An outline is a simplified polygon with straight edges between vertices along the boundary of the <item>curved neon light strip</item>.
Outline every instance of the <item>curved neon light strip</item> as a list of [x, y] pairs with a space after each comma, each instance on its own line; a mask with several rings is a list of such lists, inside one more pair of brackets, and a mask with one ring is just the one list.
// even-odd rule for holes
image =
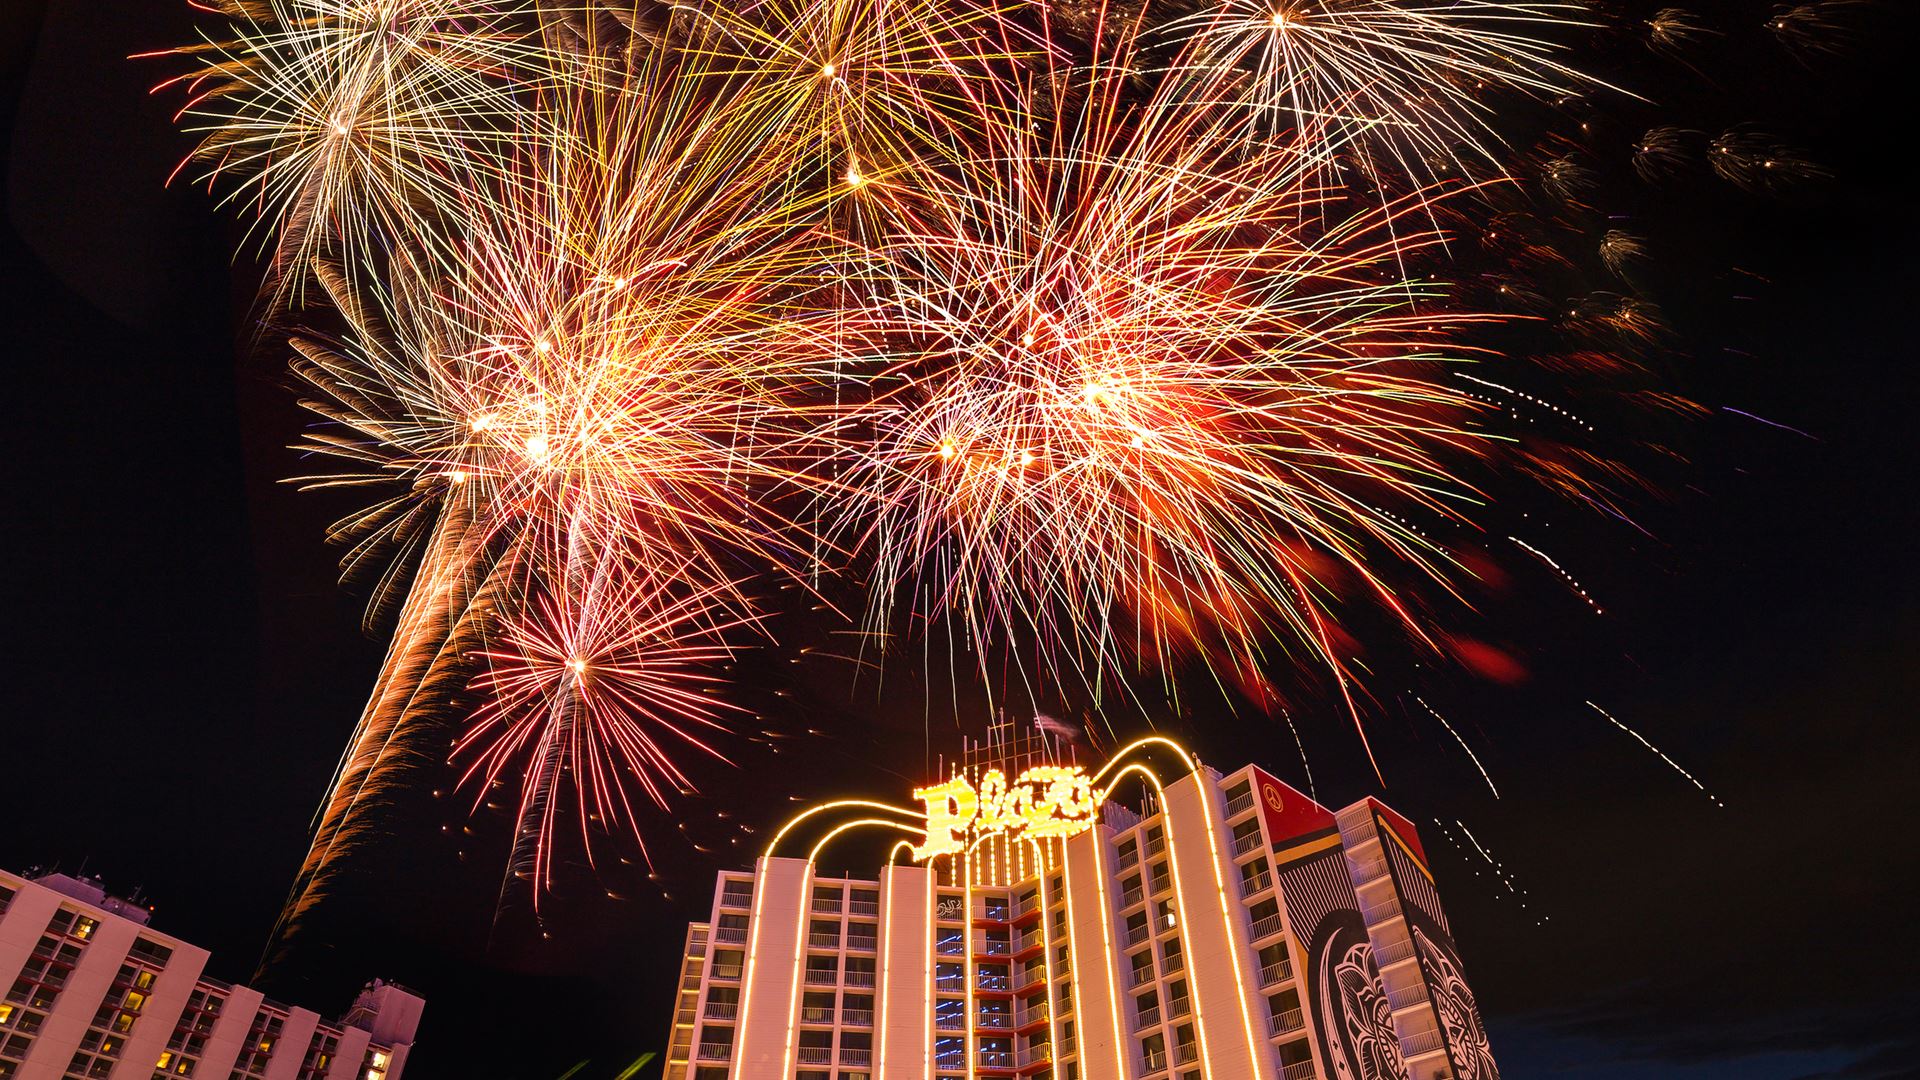
[[924, 820], [923, 811], [867, 800], [849, 800], [832, 801], [811, 807], [788, 821], [771, 839], [764, 853], [768, 857], [773, 857], [780, 842], [786, 835], [803, 822], [818, 814], [834, 809], [846, 807], [858, 807], [887, 811]]

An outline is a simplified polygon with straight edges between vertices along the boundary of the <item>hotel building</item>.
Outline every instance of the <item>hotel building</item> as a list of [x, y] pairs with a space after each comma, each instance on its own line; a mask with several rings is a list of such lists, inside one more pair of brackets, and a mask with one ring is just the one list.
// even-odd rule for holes
[[[1222, 775], [1165, 740], [1142, 740], [1090, 775], [1031, 738], [968, 754], [952, 782], [915, 792], [916, 807], [858, 801], [813, 808], [782, 830], [750, 872], [721, 873], [710, 919], [688, 930], [664, 1080], [945, 1080], [1046, 1077], [1052, 1080], [1498, 1080], [1480, 1019], [1459, 962], [1417, 832], [1408, 820], [1371, 798], [1334, 812], [1251, 765]], [[817, 867], [822, 851], [851, 831], [895, 832], [901, 839], [874, 877], [831, 877]], [[1119, 804], [1115, 789], [1139, 795], [1137, 810]]]
[[345, 1017], [329, 1022], [314, 1012], [269, 1001], [259, 991], [205, 977], [208, 951], [149, 929], [147, 909], [107, 894], [97, 881], [56, 874], [28, 878], [0, 871], [0, 987], [0, 1080], [172, 1080], [186, 1076], [211, 1080], [400, 1080], [423, 1008], [423, 999], [400, 987], [375, 981], [364, 988]]

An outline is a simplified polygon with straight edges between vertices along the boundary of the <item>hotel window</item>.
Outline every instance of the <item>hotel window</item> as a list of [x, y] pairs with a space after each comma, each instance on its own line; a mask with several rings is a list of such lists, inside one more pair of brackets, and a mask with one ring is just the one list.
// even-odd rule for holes
[[812, 898], [812, 910], [822, 912], [837, 912], [841, 911], [842, 889], [838, 886], [817, 886], [813, 889]]
[[722, 906], [741, 907], [750, 907], [753, 887], [751, 880], [731, 879], [726, 881], [722, 889], [721, 902]]
[[744, 952], [736, 949], [718, 949], [715, 953], [710, 977], [719, 979], [738, 980], [741, 976]]
[[367, 1051], [362, 1063], [361, 1076], [362, 1080], [385, 1080], [390, 1062], [390, 1053], [382, 1049], [370, 1047]]
[[1129, 838], [1119, 844], [1117, 850], [1119, 865], [1121, 869], [1128, 869], [1138, 862], [1138, 845], [1134, 839]]
[[1146, 912], [1137, 912], [1127, 917], [1125, 938], [1128, 946], [1137, 945], [1147, 940], [1149, 935], [1148, 916]]
[[1157, 932], [1163, 932], [1179, 925], [1174, 904], [1169, 900], [1160, 900], [1155, 902], [1154, 909], [1154, 925]]
[[809, 947], [837, 949], [840, 941], [840, 925], [837, 920], [823, 920], [815, 919], [810, 922]]
[[1162, 956], [1164, 969], [1171, 972], [1180, 970], [1182, 963], [1181, 942], [1178, 936], [1167, 938], [1162, 944]]
[[1169, 985], [1169, 1012], [1171, 1016], [1184, 1016], [1190, 1011], [1189, 991], [1186, 982], [1182, 980], [1176, 980]]
[[1163, 851], [1165, 846], [1164, 832], [1161, 826], [1156, 825], [1148, 828], [1146, 835], [1146, 849], [1149, 854], [1157, 854]]
[[874, 958], [851, 957], [846, 962], [845, 985], [857, 987], [872, 987], [876, 985], [876, 964]]
[[850, 913], [857, 915], [865, 915], [870, 916], [878, 914], [878, 891], [869, 889], [853, 889], [850, 895]]
[[1130, 957], [1132, 976], [1132, 985], [1142, 985], [1153, 980], [1153, 965], [1150, 951], [1143, 951]]
[[878, 933], [876, 923], [848, 923], [847, 932], [847, 943], [849, 948], [871, 951], [876, 950]]
[[1150, 1073], [1164, 1069], [1166, 1065], [1165, 1042], [1163, 1035], [1156, 1033], [1145, 1037], [1140, 1043], [1143, 1066]]
[[1249, 781], [1243, 780], [1226, 789], [1225, 793], [1227, 804], [1226, 816], [1231, 817], [1252, 807], [1252, 794]]
[[835, 994], [831, 991], [811, 991], [803, 993], [800, 1019], [803, 1024], [832, 1025], [835, 1020]]
[[98, 926], [97, 920], [86, 916], [79, 916], [75, 919], [69, 935], [80, 941], [89, 941]]
[[1141, 878], [1137, 873], [1124, 879], [1122, 883], [1122, 894], [1120, 900], [1120, 906], [1124, 908], [1140, 901], [1142, 897]]
[[130, 959], [147, 964], [156, 969], [164, 968], [170, 960], [172, 951], [168, 947], [141, 937], [135, 943], [129, 952]]
[[1152, 892], [1157, 893], [1162, 893], [1172, 888], [1172, 881], [1167, 862], [1163, 860], [1153, 864], [1151, 869], [1152, 879]]

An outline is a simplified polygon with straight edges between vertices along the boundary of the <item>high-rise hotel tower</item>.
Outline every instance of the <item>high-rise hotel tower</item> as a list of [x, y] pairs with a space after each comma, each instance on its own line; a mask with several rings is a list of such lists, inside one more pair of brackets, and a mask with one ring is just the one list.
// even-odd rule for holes
[[[1498, 1080], [1495, 1066], [1414, 827], [1372, 798], [1334, 812], [1251, 765], [1222, 776], [1163, 738], [1135, 742], [1097, 770], [1080, 768], [1034, 737], [970, 752], [948, 782], [917, 791], [910, 807], [854, 799], [812, 808], [784, 827], [749, 873], [722, 873], [709, 922], [688, 928], [665, 1080], [915, 1080], [1046, 1077], [1052, 1080]], [[822, 852], [865, 829], [898, 837], [875, 879], [828, 877], [817, 868]], [[1142, 798], [1138, 812], [1111, 800], [1129, 790]]]

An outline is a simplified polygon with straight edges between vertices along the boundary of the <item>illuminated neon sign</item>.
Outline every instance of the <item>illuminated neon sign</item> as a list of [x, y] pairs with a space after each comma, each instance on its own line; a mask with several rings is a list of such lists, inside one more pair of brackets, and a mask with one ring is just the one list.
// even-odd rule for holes
[[964, 776], [956, 776], [942, 785], [914, 790], [914, 796], [926, 807], [926, 835], [924, 844], [912, 846], [913, 859], [923, 862], [938, 856], [964, 852], [972, 843], [989, 836], [1036, 840], [1068, 837], [1089, 829], [1096, 821], [1098, 806], [1090, 777], [1078, 767], [1038, 766], [1026, 770], [1010, 783], [1000, 769], [990, 769], [983, 775], [977, 788]]

